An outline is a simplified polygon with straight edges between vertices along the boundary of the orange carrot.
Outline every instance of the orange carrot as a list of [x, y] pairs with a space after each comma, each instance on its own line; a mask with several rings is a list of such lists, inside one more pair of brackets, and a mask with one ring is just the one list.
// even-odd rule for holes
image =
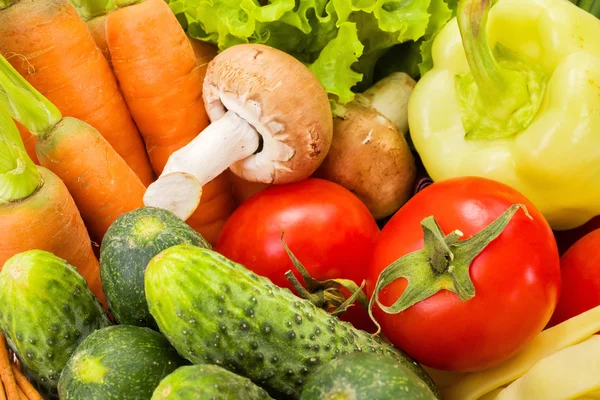
[[97, 46], [101, 51], [108, 63], [112, 69], [110, 54], [106, 38], [106, 28], [105, 30], [106, 16], [108, 13], [116, 8], [115, 3], [111, 0], [70, 0], [80, 17], [87, 23], [88, 29]]
[[13, 371], [18, 385], [24, 395], [26, 399], [31, 400], [43, 400], [43, 399], [37, 390], [33, 386], [20, 370], [13, 365]]
[[[207, 64], [216, 53], [214, 47], [204, 43], [190, 41], [164, 0], [146, 0], [109, 12], [106, 22], [106, 32], [113, 68], [132, 115], [145, 141], [152, 165], [156, 174], [160, 174], [171, 154], [186, 145], [209, 124], [202, 97], [202, 86]], [[227, 176], [220, 176], [205, 186], [201, 202], [195, 213], [187, 222], [210, 242], [215, 243], [222, 226], [235, 207]]]
[[69, 189], [81, 213], [92, 238], [100, 243], [110, 225], [122, 214], [142, 206], [145, 187], [132, 170], [99, 133], [87, 123], [73, 118], [66, 117], [54, 127], [48, 136], [38, 138], [36, 149], [41, 164], [52, 171], [61, 178]]
[[0, 377], [3, 382], [8, 400], [19, 400], [20, 398], [19, 389], [17, 384], [15, 378], [12, 367], [12, 363], [9, 357], [7, 345], [6, 341], [3, 335], [0, 332]]
[[126, 161], [146, 185], [153, 181], [154, 175], [145, 150], [143, 141], [133, 121], [110, 67], [88, 31], [86, 23], [80, 18], [75, 9], [68, 0], [3, 0], [9, 4], [15, 2], [0, 11], [0, 51], [29, 82], [59, 108], [64, 115], [76, 118], [88, 123], [97, 129]]
[[3, 97], [9, 100], [5, 105], [14, 118], [23, 124], [37, 138], [36, 151], [41, 165], [55, 173], [64, 183], [73, 197], [93, 240], [100, 243], [108, 227], [122, 214], [142, 206], [145, 187], [133, 171], [95, 128], [80, 120], [69, 117], [63, 118], [59, 110], [18, 74], [4, 58], [0, 56], [0, 91], [4, 90], [4, 96], [0, 95], [0, 104]]
[[7, 400], [5, 391], [4, 386], [1, 379], [0, 380], [0, 400]]
[[112, 65], [111, 61], [110, 52], [108, 48], [108, 44], [106, 40], [106, 32], [105, 28], [106, 20], [106, 16], [104, 15], [95, 18], [87, 22], [88, 29], [97, 46], [101, 51], [112, 70]]
[[2, 221], [0, 232], [0, 271], [6, 261], [15, 254], [34, 249], [39, 249], [51, 252], [77, 267], [79, 272], [87, 281], [92, 291], [105, 306], [106, 301], [102, 291], [98, 261], [93, 252], [90, 238], [79, 211], [65, 185], [55, 174], [43, 167], [36, 167], [26, 153], [17, 128], [7, 112], [0, 103], [0, 221]]
[[202, 78], [200, 70], [196, 63], [193, 49], [178, 21], [164, 0], [147, 0], [142, 2], [118, 9], [108, 14], [106, 22], [106, 34], [114, 70], [132, 115], [145, 141], [152, 165], [156, 174], [160, 174], [172, 152], [187, 144], [209, 124], [201, 95], [202, 87]]

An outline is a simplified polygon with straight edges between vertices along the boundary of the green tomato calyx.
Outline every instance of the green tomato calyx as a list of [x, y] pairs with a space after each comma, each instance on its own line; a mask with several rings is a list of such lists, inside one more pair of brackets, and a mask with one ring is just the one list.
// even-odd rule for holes
[[[510, 207], [499, 217], [478, 233], [464, 240], [458, 240], [464, 235], [459, 230], [455, 230], [446, 236], [433, 216], [426, 217], [421, 223], [424, 235], [424, 244], [423, 248], [406, 255], [393, 262], [382, 271], [378, 278], [368, 307], [371, 318], [375, 323], [380, 331], [380, 327], [373, 315], [372, 309], [375, 302], [383, 312], [390, 314], [397, 314], [443, 290], [447, 290], [456, 293], [460, 300], [467, 301], [475, 297], [475, 288], [470, 276], [470, 267], [474, 259], [494, 240], [502, 233], [512, 218], [519, 209], [523, 209], [526, 215], [531, 218], [525, 206], [520, 204], [515, 204]], [[379, 294], [386, 287], [399, 278], [405, 278], [408, 283], [402, 295], [389, 307], [382, 304], [379, 300]]]

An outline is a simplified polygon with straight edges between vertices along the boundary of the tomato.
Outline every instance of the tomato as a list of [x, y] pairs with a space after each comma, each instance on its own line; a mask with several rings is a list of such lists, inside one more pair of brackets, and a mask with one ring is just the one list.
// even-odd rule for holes
[[[223, 255], [272, 280], [276, 285], [293, 289], [284, 274], [291, 269], [296, 276], [300, 277], [281, 243], [282, 232], [287, 245], [313, 278], [321, 280], [339, 278], [349, 279], [360, 285], [366, 278], [369, 260], [379, 229], [374, 219], [364, 204], [351, 192], [339, 185], [322, 179], [310, 178], [301, 182], [269, 187], [244, 202], [229, 218], [223, 229], [215, 250]], [[361, 328], [371, 330], [373, 326], [366, 312], [358, 305], [353, 305], [342, 317]]]
[[556, 309], [548, 326], [553, 326], [600, 305], [600, 228], [586, 235], [574, 244], [561, 258], [561, 292]]
[[555, 235], [559, 248], [560, 253], [563, 254], [576, 242], [583, 237], [589, 233], [597, 229], [600, 229], [600, 216], [596, 216], [598, 217], [593, 218], [585, 224], [579, 227], [570, 230], [562, 231], [556, 231]]
[[[386, 337], [394, 344], [425, 365], [436, 369], [466, 372], [486, 369], [507, 359], [525, 346], [548, 322], [556, 306], [560, 284], [559, 255], [552, 231], [545, 219], [529, 200], [509, 186], [487, 179], [472, 177], [462, 177], [437, 182], [421, 191], [400, 209], [382, 230], [375, 247], [367, 284], [368, 295], [372, 296], [379, 274], [391, 263], [403, 256], [423, 248], [425, 237], [420, 223], [428, 216], [434, 216], [445, 235], [457, 229], [464, 234], [458, 243], [480, 232], [515, 204], [525, 204], [532, 220], [520, 208], [510, 219], [504, 230], [471, 261], [464, 265], [475, 289], [474, 297], [464, 301], [451, 291], [443, 289], [399, 313], [387, 314], [374, 302], [374, 314]], [[407, 287], [407, 279], [399, 278], [383, 289], [377, 299], [385, 306], [389, 306], [399, 299]], [[424, 261], [421, 267], [431, 268], [430, 262]], [[452, 286], [452, 279], [448, 278], [444, 283]], [[420, 266], [415, 263], [411, 268], [415, 270]], [[452, 262], [458, 264], [458, 259], [454, 258]]]

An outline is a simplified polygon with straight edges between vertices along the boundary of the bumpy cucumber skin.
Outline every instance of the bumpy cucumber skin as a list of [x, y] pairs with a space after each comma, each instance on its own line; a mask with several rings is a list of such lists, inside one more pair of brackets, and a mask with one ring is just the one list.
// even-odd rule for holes
[[180, 368], [162, 380], [154, 392], [151, 400], [196, 400], [200, 399], [221, 400], [268, 400], [272, 398], [261, 388], [248, 379], [235, 374], [225, 369], [215, 365], [206, 364], [202, 365], [185, 366]]
[[186, 360], [182, 359], [163, 335], [149, 328], [124, 325], [117, 325], [98, 330], [87, 337], [78, 347], [65, 367], [59, 381], [58, 389], [61, 400], [138, 400], [146, 400], [150, 398], [154, 390], [161, 380], [181, 366], [189, 364]]
[[107, 298], [110, 310], [118, 323], [152, 328], [157, 329], [156, 324], [148, 310], [144, 292], [144, 271], [149, 261], [157, 254], [169, 247], [184, 243], [188, 243], [202, 247], [211, 248], [201, 235], [170, 211], [152, 207], [142, 207], [122, 215], [111, 225], [104, 238], [101, 246], [100, 257], [101, 277], [103, 290]]
[[85, 280], [76, 269], [65, 261], [47, 252], [39, 250], [31, 250], [15, 255], [6, 262], [0, 276], [0, 329], [5, 335], [10, 348], [17, 354], [25, 373], [48, 398], [57, 398], [57, 385], [60, 375], [70, 356], [82, 340], [95, 330], [112, 325], [100, 303], [88, 288]]
[[300, 396], [300, 400], [320, 400], [343, 399], [368, 400], [396, 400], [400, 398], [404, 400], [435, 400], [436, 398], [427, 385], [410, 370], [390, 357], [372, 353], [352, 353], [333, 360], [319, 367], [309, 378]]
[[272, 397], [280, 399], [297, 399], [308, 376], [319, 365], [344, 354], [361, 351], [378, 353], [392, 356], [412, 370], [435, 390], [435, 385], [429, 376], [419, 365], [397, 350], [366, 332], [357, 330], [309, 302], [293, 295], [291, 291], [278, 287], [266, 278], [258, 276], [241, 265], [231, 261], [216, 252], [187, 245], [179, 245], [163, 251], [149, 263], [146, 271], [145, 286], [149, 308], [160, 329], [180, 353], [194, 363], [216, 364], [248, 378], [267, 390]]

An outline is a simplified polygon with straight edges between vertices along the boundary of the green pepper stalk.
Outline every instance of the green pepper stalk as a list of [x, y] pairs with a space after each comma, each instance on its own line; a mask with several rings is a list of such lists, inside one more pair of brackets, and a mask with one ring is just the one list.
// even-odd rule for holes
[[33, 162], [27, 154], [24, 145], [17, 128], [11, 117], [2, 105], [2, 98], [0, 93], [0, 205], [27, 198], [43, 185], [42, 178]]
[[546, 84], [546, 78], [541, 68], [522, 57], [518, 56], [499, 44], [492, 50], [488, 42], [487, 29], [489, 12], [492, 6], [492, 0], [463, 0], [458, 3], [457, 20], [470, 72], [456, 76], [456, 89], [461, 107], [462, 117], [467, 139], [489, 139], [513, 136], [529, 126], [541, 104]]
[[486, 31], [489, 11], [491, 7], [491, 0], [468, 0], [459, 2], [457, 10], [457, 17], [460, 31], [471, 72], [479, 89], [481, 100], [492, 113], [499, 118], [509, 118], [514, 112], [528, 101], [529, 96], [526, 82], [522, 73], [502, 67], [496, 59], [488, 43]]

